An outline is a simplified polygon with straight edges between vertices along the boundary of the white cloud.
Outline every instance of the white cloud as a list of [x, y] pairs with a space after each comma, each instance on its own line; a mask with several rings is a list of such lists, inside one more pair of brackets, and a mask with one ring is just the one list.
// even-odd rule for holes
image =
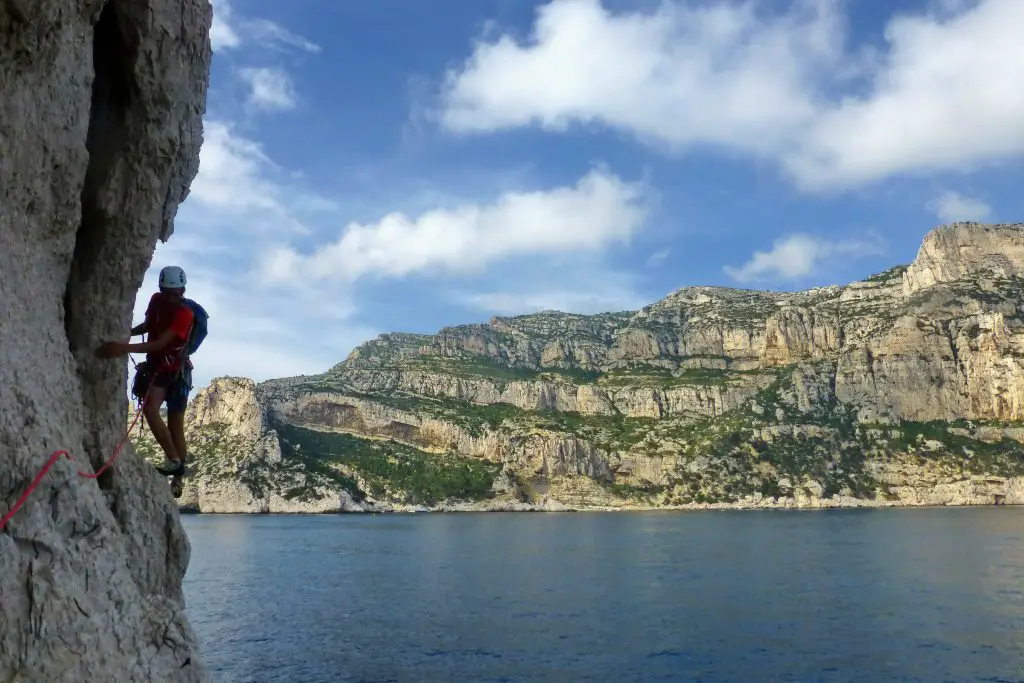
[[249, 85], [250, 91], [247, 101], [249, 105], [257, 108], [271, 111], [292, 109], [296, 106], [297, 96], [290, 75], [278, 68], [243, 68], [238, 72], [242, 79]]
[[238, 47], [242, 42], [231, 24], [231, 8], [226, 0], [211, 0], [213, 11], [213, 19], [209, 35], [214, 52]]
[[613, 289], [605, 291], [581, 290], [560, 290], [517, 292], [488, 292], [464, 295], [460, 300], [478, 309], [495, 315], [508, 316], [521, 315], [546, 311], [557, 311], [565, 313], [590, 314], [638, 309], [646, 303], [640, 300], [636, 294], [630, 291]]
[[931, 8], [935, 14], [943, 15], [955, 15], [971, 7], [977, 0], [932, 0]]
[[648, 267], [655, 267], [660, 265], [665, 262], [665, 261], [672, 251], [667, 248], [655, 252], [650, 255], [646, 262]]
[[322, 50], [320, 46], [297, 34], [290, 32], [274, 22], [263, 19], [258, 19], [246, 23], [246, 29], [254, 41], [268, 47], [292, 47], [313, 53], [318, 53]]
[[321, 52], [320, 46], [297, 34], [291, 32], [272, 21], [264, 19], [243, 19], [235, 16], [231, 4], [228, 0], [211, 0], [214, 15], [210, 33], [211, 43], [214, 51], [239, 48], [244, 44], [255, 44], [262, 48], [279, 49], [290, 47], [314, 53]]
[[205, 120], [199, 169], [190, 191], [190, 198], [212, 208], [279, 210], [281, 206], [275, 196], [275, 187], [263, 176], [274, 166], [259, 144], [234, 134], [231, 124], [214, 120]]
[[398, 277], [413, 273], [442, 272], [462, 274], [479, 273], [485, 266], [510, 257], [530, 255], [591, 252], [601, 250], [614, 242], [626, 242], [646, 218], [644, 187], [639, 184], [628, 183], [603, 170], [594, 170], [582, 177], [574, 186], [541, 191], [507, 192], [488, 205], [465, 205], [428, 211], [414, 218], [401, 213], [391, 213], [370, 225], [350, 224], [335, 243], [322, 247], [304, 257], [286, 247], [266, 255], [263, 271], [302, 282], [315, 278], [353, 281], [364, 276]]
[[795, 279], [806, 277], [816, 273], [820, 265], [830, 258], [840, 256], [851, 258], [878, 254], [882, 253], [882, 244], [876, 240], [851, 240], [831, 241], [804, 234], [794, 234], [786, 236], [775, 241], [770, 251], [756, 251], [746, 263], [739, 267], [724, 266], [724, 271], [737, 282], [748, 283], [757, 281]]
[[936, 213], [940, 220], [947, 223], [962, 221], [984, 221], [991, 215], [991, 208], [985, 202], [965, 196], [953, 191], [946, 191], [929, 203], [928, 208]]
[[523, 47], [507, 36], [478, 45], [462, 70], [448, 73], [444, 94], [443, 124], [456, 131], [487, 131], [536, 123], [551, 130], [563, 130], [571, 123], [597, 122], [633, 132], [653, 144], [680, 146], [701, 142], [715, 142], [767, 150], [781, 144], [790, 131], [804, 124], [817, 109], [805, 87], [814, 69], [835, 61], [838, 55], [836, 16], [830, 3], [811, 3], [797, 13], [762, 24], [750, 4], [701, 7], [663, 3], [655, 13], [610, 14], [597, 0], [556, 0], [538, 9], [532, 44]]
[[232, 123], [207, 119], [204, 123], [204, 141], [200, 153], [199, 171], [191, 186], [189, 198], [183, 209], [189, 213], [199, 209], [206, 224], [217, 223], [218, 227], [250, 236], [254, 232], [279, 232], [283, 229], [298, 234], [307, 234], [309, 230], [305, 223], [305, 216], [331, 212], [337, 208], [333, 202], [301, 186], [267, 156], [261, 144], [237, 133]]
[[867, 181], [899, 173], [958, 168], [1024, 153], [1024, 43], [1019, 39], [1024, 28], [1024, 4], [1018, 0], [983, 0], [967, 11], [946, 20], [906, 16], [891, 20], [885, 33], [891, 47], [885, 65], [875, 73], [872, 92], [868, 97], [850, 97], [827, 111], [816, 124], [799, 159], [790, 166], [809, 184]]
[[477, 133], [534, 125], [558, 132], [573, 124], [599, 124], [630, 132], [643, 142], [674, 153], [705, 143], [778, 161], [805, 188], [843, 187], [899, 174], [956, 168], [1024, 153], [1024, 47], [1019, 38], [1024, 27], [1024, 3], [1019, 0], [980, 0], [972, 4], [948, 3], [926, 15], [892, 17], [884, 33], [888, 49], [882, 54], [866, 46], [848, 50], [841, 0], [801, 0], [785, 15], [769, 15], [761, 1], [697, 3], [666, 0], [655, 11], [612, 13], [597, 0], [555, 0], [539, 8], [530, 41], [522, 43], [507, 35], [477, 42], [470, 58], [458, 69], [448, 72], [441, 94], [440, 122], [451, 131]]

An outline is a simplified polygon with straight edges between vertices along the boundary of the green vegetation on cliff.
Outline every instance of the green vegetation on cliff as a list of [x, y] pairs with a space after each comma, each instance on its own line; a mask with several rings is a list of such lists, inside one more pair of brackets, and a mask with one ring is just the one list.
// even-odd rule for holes
[[598, 385], [613, 387], [655, 387], [665, 389], [686, 386], [707, 386], [722, 387], [732, 384], [740, 384], [748, 377], [755, 375], [760, 371], [743, 371], [712, 367], [683, 367], [677, 370], [645, 363], [634, 363], [629, 366], [612, 369], [600, 375], [597, 381]]
[[279, 422], [274, 425], [280, 439], [282, 453], [286, 458], [302, 457], [325, 466], [343, 466], [367, 483], [369, 493], [378, 498], [396, 498], [402, 502], [429, 505], [449, 499], [479, 499], [487, 496], [501, 466], [482, 460], [460, 457], [453, 454], [431, 454], [393, 441], [364, 439], [346, 434], [311, 430]]
[[[358, 501], [363, 496], [353, 478], [326, 465], [318, 459], [302, 453], [293, 453], [289, 458], [275, 459], [267, 453], [268, 444], [257, 439], [230, 434], [228, 425], [221, 422], [213, 422], [187, 431], [189, 479], [198, 479], [213, 485], [234, 482], [242, 483], [254, 498], [263, 498], [274, 492], [288, 500], [311, 501], [317, 499], [319, 491], [342, 489], [348, 491]], [[147, 428], [141, 434], [135, 429], [131, 439], [133, 449], [146, 460], [157, 463], [163, 460], [163, 452]]]
[[[860, 442], [866, 450], [881, 450], [912, 455], [922, 463], [930, 461], [947, 466], [964, 475], [981, 476], [1024, 476], [1024, 444], [1003, 434], [990, 441], [970, 436], [963, 424], [967, 421], [947, 422], [936, 421], [926, 422], [907, 421], [894, 426], [888, 425], [866, 424], [860, 426], [859, 433]], [[982, 422], [971, 423], [976, 427], [990, 427], [1024, 429], [1024, 422]]]

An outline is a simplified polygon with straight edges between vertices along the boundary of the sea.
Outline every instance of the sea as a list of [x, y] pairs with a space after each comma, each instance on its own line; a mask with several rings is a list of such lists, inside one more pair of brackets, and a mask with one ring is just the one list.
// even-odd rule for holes
[[222, 683], [685, 682], [1024, 682], [1024, 506], [972, 508], [562, 513], [439, 513], [372, 515], [182, 515], [192, 550], [184, 585], [187, 615], [200, 641], [200, 654], [215, 681]]

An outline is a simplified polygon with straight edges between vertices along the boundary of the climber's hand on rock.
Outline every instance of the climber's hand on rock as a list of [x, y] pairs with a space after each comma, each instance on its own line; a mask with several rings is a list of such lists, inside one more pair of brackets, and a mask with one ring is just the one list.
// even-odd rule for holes
[[96, 355], [101, 358], [111, 358], [126, 354], [125, 343], [117, 341], [108, 341], [99, 347], [96, 352]]

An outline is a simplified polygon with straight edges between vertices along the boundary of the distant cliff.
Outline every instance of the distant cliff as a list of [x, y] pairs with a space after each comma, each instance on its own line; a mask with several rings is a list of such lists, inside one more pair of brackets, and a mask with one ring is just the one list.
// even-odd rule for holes
[[698, 286], [682, 289], [638, 311], [586, 316], [549, 312], [444, 329], [435, 335], [387, 334], [359, 346], [346, 360], [323, 374], [255, 383], [238, 378], [219, 378], [194, 398], [187, 419], [197, 470], [179, 504], [201, 511], [263, 512], [416, 509], [556, 509], [675, 507], [805, 507], [1022, 503], [1024, 493], [1024, 225], [963, 224], [940, 227], [927, 234], [914, 262], [851, 284], [788, 294]]

